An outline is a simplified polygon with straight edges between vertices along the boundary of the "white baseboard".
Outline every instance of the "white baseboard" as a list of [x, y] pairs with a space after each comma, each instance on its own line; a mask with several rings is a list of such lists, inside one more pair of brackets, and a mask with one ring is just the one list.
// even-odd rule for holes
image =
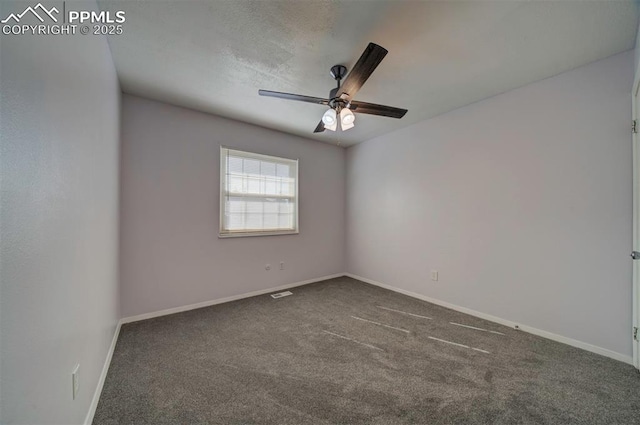
[[196, 309], [224, 303], [261, 295], [301, 286], [312, 283], [334, 278], [345, 276], [345, 272], [331, 275], [283, 285], [242, 294], [193, 304], [142, 314], [121, 319], [122, 324], [134, 322], [162, 316], [173, 314]]
[[617, 352], [563, 336], [529, 326], [520, 324], [504, 319], [446, 302], [423, 295], [395, 287], [350, 273], [345, 273], [345, 276], [399, 293], [447, 308], [516, 329], [585, 350], [611, 358], [629, 364], [633, 364], [633, 360], [631, 356], [625, 355]]
[[84, 425], [91, 425], [94, 417], [101, 394], [109, 368], [121, 328], [121, 321], [119, 321], [116, 327], [112, 341], [109, 349], [107, 355], [102, 371], [100, 375], [98, 383], [91, 402], [90, 407], [84, 422]]

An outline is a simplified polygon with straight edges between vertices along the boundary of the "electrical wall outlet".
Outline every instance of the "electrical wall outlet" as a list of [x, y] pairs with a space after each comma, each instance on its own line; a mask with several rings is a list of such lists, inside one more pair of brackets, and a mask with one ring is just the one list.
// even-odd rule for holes
[[285, 266], [284, 262], [280, 262], [280, 270], [284, 270]]
[[73, 370], [72, 373], [72, 397], [74, 401], [77, 397], [79, 390], [79, 375], [78, 377], [79, 369], [80, 364], [77, 364]]
[[436, 270], [431, 270], [431, 280], [434, 281], [438, 281], [438, 271]]
[[271, 269], [271, 265], [270, 264], [266, 264], [265, 266], [265, 270], [269, 271]]

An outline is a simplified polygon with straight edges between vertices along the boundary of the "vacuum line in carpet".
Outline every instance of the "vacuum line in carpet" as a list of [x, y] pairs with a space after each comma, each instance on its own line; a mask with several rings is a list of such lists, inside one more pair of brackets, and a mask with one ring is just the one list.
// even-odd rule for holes
[[343, 339], [362, 345], [375, 350], [384, 351], [384, 350], [378, 347], [358, 341], [354, 339], [334, 333], [329, 331], [323, 330], [323, 332]]
[[448, 322], [452, 325], [463, 327], [480, 331], [492, 333], [492, 334], [505, 335], [505, 334], [500, 332], [488, 330], [483, 328], [476, 327], [468, 325], [466, 325], [454, 322]]
[[424, 316], [412, 313], [406, 312], [399, 310], [394, 309], [382, 306], [377, 306], [377, 307], [382, 309], [399, 313], [407, 315], [414, 317], [423, 318], [423, 319], [434, 320], [430, 317]]
[[381, 326], [400, 331], [407, 333], [410, 333], [410, 331], [405, 329], [400, 328], [385, 324], [365, 319], [355, 316], [351, 316], [352, 318], [363, 321], [367, 322]]
[[490, 352], [488, 351], [477, 348], [472, 347], [462, 344], [449, 341], [434, 337], [428, 336], [429, 339], [434, 340], [445, 343], [465, 348], [475, 350], [473, 351], [478, 351], [486, 354], [490, 354]]

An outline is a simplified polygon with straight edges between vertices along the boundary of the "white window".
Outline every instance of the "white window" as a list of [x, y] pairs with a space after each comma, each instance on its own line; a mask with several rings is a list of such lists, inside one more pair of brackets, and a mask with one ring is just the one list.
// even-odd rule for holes
[[220, 230], [220, 237], [274, 235], [298, 233], [298, 160], [287, 159], [247, 152], [221, 147]]

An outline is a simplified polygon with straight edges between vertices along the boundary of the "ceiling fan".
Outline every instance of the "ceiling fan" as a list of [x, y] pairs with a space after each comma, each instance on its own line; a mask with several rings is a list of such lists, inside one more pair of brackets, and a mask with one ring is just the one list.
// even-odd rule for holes
[[355, 116], [353, 112], [397, 118], [402, 118], [408, 110], [389, 106], [356, 101], [352, 99], [387, 54], [387, 50], [376, 44], [370, 42], [367, 47], [350, 72], [341, 86], [341, 81], [347, 73], [347, 68], [342, 65], [334, 65], [330, 70], [331, 75], [337, 82], [337, 86], [330, 91], [329, 98], [323, 98], [264, 90], [259, 90], [259, 95], [318, 104], [330, 106], [315, 129], [314, 134], [326, 130], [336, 131], [339, 122], [343, 131], [354, 127]]

